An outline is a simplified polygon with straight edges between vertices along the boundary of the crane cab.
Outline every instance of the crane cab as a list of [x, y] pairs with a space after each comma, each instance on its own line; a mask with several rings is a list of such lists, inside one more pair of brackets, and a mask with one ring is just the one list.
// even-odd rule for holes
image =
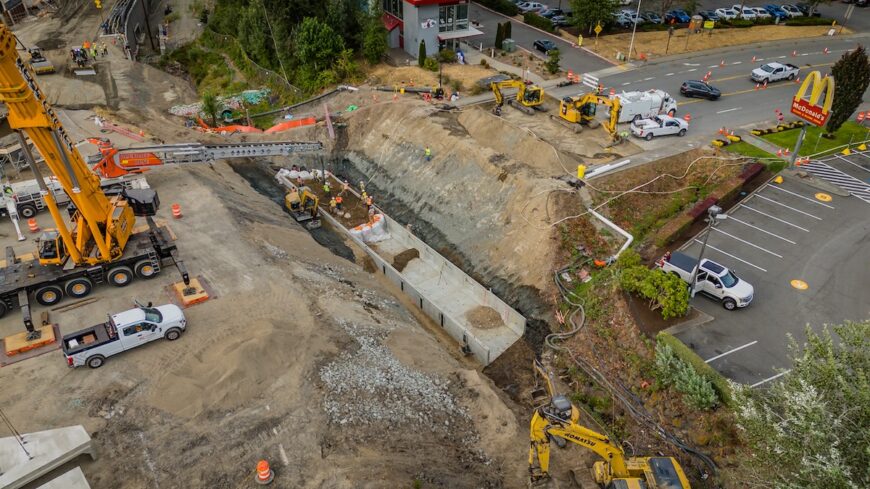
[[39, 261], [41, 265], [62, 265], [67, 258], [68, 254], [65, 248], [64, 243], [58, 231], [53, 229], [50, 229], [43, 232], [37, 240], [37, 250]]

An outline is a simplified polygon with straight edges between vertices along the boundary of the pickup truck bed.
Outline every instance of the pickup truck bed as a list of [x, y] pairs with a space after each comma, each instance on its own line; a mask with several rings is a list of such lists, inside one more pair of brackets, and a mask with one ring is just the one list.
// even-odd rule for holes
[[109, 342], [117, 338], [117, 333], [114, 328], [110, 323], [106, 322], [63, 336], [62, 348], [65, 355], [71, 355]]
[[690, 274], [693, 272], [697, 263], [697, 259], [680, 252], [673, 252], [667, 262], [681, 269]]

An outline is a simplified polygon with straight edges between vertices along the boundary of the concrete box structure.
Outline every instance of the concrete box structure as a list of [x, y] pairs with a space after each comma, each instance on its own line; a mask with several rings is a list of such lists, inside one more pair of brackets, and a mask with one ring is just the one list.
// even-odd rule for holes
[[383, 22], [388, 31], [388, 42], [390, 47], [402, 49], [414, 58], [418, 58], [420, 41], [425, 41], [427, 56], [433, 56], [443, 47], [448, 47], [455, 41], [483, 33], [471, 26], [468, 17], [470, 0], [382, 0]]

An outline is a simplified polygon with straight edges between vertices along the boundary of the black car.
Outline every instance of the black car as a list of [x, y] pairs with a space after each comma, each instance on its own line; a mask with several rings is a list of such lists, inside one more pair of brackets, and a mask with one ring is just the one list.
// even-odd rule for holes
[[696, 97], [705, 98], [709, 100], [717, 100], [721, 95], [721, 91], [718, 89], [702, 81], [691, 80], [683, 82], [680, 88], [680, 93], [687, 97]]
[[870, 6], [870, 0], [857, 0], [855, 3], [856, 7], [860, 7], [863, 8], [868, 6], [869, 4]]
[[[816, 10], [807, 3], [798, 3], [793, 5], [799, 10], [806, 16], [821, 17], [821, 13]], [[862, 1], [864, 1], [866, 6], [866, 0], [855, 0], [856, 5]], [[810, 12], [812, 9], [812, 15]]]
[[705, 20], [707, 20], [717, 22], [720, 20], [720, 17], [716, 14], [714, 10], [704, 10], [706, 11], [702, 11], [698, 12], [698, 16], [699, 15]]
[[544, 39], [544, 40], [540, 39], [534, 41], [533, 46], [535, 49], [548, 54], [549, 51], [557, 49], [556, 45], [553, 41]]
[[548, 9], [544, 11], [539, 14], [543, 17], [550, 19], [556, 16], [563, 16], [565, 15], [563, 10], [558, 8], [553, 8], [555, 9]]

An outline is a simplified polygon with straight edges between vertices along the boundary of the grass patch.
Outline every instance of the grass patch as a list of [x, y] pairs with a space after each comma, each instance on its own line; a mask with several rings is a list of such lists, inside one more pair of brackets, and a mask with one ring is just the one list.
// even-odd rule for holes
[[696, 372], [712, 383], [722, 401], [726, 406], [733, 407], [733, 400], [730, 386], [728, 380], [705, 362], [687, 346], [674, 336], [664, 332], [660, 332], [656, 337], [657, 341], [664, 343], [671, 347], [676, 357], [693, 367]]
[[[854, 122], [848, 121], [835, 134], [832, 139], [822, 136], [826, 129], [808, 125], [807, 133], [800, 151], [798, 155], [807, 156], [830, 151], [848, 144], [865, 140], [868, 134], [867, 129]], [[760, 136], [764, 139], [781, 147], [793, 148], [800, 133], [798, 129]]]
[[773, 173], [777, 173], [788, 166], [788, 162], [782, 159], [776, 158], [774, 155], [743, 141], [730, 144], [723, 148], [729, 152], [759, 159], [761, 163], [765, 164], [768, 170]]

